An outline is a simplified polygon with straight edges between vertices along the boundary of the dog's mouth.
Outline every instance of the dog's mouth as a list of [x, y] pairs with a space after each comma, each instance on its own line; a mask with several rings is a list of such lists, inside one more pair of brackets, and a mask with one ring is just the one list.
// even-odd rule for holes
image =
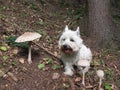
[[63, 45], [61, 48], [61, 49], [64, 53], [69, 54], [73, 52], [73, 51], [71, 47], [67, 45]]

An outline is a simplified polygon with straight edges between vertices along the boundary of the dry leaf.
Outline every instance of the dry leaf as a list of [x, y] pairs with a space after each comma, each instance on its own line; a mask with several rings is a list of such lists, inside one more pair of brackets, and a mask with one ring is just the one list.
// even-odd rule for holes
[[59, 78], [60, 76], [60, 74], [58, 73], [53, 73], [52, 79], [54, 80]]
[[82, 78], [78, 77], [75, 79], [75, 82], [79, 82], [81, 79]]
[[25, 60], [22, 58], [20, 58], [19, 60], [20, 64], [21, 62], [23, 65]]

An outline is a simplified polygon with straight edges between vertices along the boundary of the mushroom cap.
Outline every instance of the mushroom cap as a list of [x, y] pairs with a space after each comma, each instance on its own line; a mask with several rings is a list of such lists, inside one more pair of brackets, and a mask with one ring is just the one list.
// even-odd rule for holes
[[103, 78], [104, 74], [104, 71], [102, 70], [97, 70], [97, 74], [99, 78]]
[[15, 41], [16, 42], [21, 42], [32, 41], [36, 39], [41, 37], [42, 36], [38, 33], [34, 32], [25, 32], [25, 33], [18, 37]]
[[78, 62], [78, 66], [81, 66], [86, 67], [90, 66], [90, 62], [87, 60], [79, 60]]

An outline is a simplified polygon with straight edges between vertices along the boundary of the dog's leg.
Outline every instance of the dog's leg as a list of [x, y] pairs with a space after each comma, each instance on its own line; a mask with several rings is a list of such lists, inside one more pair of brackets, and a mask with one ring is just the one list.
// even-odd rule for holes
[[66, 63], [65, 66], [65, 70], [64, 74], [67, 75], [72, 76], [73, 74], [73, 68], [72, 64], [68, 63]]

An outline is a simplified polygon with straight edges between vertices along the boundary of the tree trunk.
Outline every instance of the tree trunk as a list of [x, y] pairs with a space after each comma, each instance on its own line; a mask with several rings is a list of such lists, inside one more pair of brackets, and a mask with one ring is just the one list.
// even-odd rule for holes
[[112, 17], [110, 11], [110, 0], [88, 0], [88, 27], [87, 34], [90, 38], [91, 36], [93, 43], [92, 41], [93, 46], [105, 47], [111, 45], [112, 43], [113, 37], [114, 25], [112, 21]]

